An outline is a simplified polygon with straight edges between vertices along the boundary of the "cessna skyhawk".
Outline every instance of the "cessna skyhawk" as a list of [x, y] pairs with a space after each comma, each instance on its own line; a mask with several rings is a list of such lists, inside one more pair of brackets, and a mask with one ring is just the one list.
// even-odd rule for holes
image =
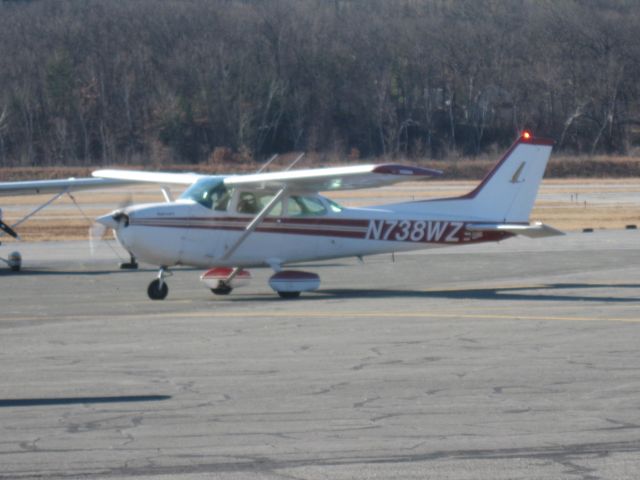
[[559, 231], [540, 223], [530, 224], [529, 217], [554, 142], [524, 132], [491, 171], [474, 190], [460, 197], [416, 201], [360, 208], [346, 208], [323, 196], [319, 192], [378, 187], [404, 181], [416, 181], [441, 174], [436, 170], [393, 164], [370, 165], [224, 176], [143, 172], [103, 169], [92, 174], [97, 177], [130, 181], [190, 185], [178, 200], [162, 203], [129, 206], [99, 218], [98, 222], [113, 229], [119, 242], [137, 258], [160, 267], [157, 278], [148, 285], [148, 296], [153, 300], [164, 299], [168, 293], [166, 278], [172, 265], [186, 265], [210, 269], [200, 277], [215, 294], [227, 294], [250, 279], [249, 267], [270, 267], [275, 271], [268, 284], [282, 297], [296, 297], [303, 291], [316, 290], [321, 282], [315, 273], [287, 269], [288, 265], [300, 262], [438, 247], [499, 241], [518, 234], [533, 237], [560, 235]]

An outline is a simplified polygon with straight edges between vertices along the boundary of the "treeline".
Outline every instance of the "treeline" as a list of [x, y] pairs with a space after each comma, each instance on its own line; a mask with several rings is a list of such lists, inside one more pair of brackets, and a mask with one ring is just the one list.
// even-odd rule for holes
[[353, 158], [372, 156], [445, 158], [454, 155], [477, 155], [505, 147], [524, 127], [557, 140], [557, 148], [570, 154], [625, 153], [640, 142], [640, 13], [637, 0], [111, 0], [4, 1], [0, 3], [0, 162], [3, 166], [82, 165], [113, 163], [159, 164], [262, 159], [275, 152], [312, 151]]

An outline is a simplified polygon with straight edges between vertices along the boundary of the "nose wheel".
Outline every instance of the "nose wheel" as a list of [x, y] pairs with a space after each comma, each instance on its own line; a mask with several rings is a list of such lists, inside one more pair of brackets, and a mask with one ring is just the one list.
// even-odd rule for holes
[[149, 284], [147, 291], [149, 298], [153, 300], [162, 300], [166, 298], [168, 294], [168, 286], [165, 281], [165, 277], [171, 275], [171, 273], [165, 267], [161, 267], [158, 273], [158, 277]]
[[128, 262], [123, 262], [119, 264], [120, 269], [129, 270], [133, 270], [138, 269], [138, 264], [136, 259], [134, 255], [130, 253], [130, 261]]

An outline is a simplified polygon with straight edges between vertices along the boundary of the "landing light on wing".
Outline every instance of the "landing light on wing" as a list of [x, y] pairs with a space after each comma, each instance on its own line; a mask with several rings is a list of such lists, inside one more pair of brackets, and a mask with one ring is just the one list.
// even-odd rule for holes
[[522, 134], [522, 138], [525, 140], [527, 140], [531, 139], [532, 135], [530, 131], [524, 130]]

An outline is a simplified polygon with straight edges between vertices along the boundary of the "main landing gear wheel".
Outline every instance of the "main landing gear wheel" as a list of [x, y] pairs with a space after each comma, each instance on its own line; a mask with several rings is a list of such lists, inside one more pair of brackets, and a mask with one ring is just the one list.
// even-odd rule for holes
[[221, 280], [216, 288], [212, 288], [211, 291], [216, 295], [227, 295], [231, 293], [233, 289], [232, 287], [222, 281]]
[[269, 278], [269, 285], [282, 299], [294, 299], [299, 297], [301, 292], [317, 290], [320, 284], [320, 279], [317, 274], [309, 272], [289, 270], [280, 270]]
[[301, 292], [299, 291], [279, 291], [277, 292], [280, 297], [284, 299], [292, 299], [297, 298], [299, 297]]
[[155, 300], [162, 300], [166, 298], [168, 293], [168, 286], [164, 280], [166, 276], [170, 276], [171, 272], [165, 266], [160, 267], [157, 278], [149, 284], [147, 292], [150, 299]]
[[155, 279], [149, 284], [147, 292], [150, 299], [155, 300], [162, 300], [166, 298], [168, 294], [168, 288], [167, 284], [159, 279]]

